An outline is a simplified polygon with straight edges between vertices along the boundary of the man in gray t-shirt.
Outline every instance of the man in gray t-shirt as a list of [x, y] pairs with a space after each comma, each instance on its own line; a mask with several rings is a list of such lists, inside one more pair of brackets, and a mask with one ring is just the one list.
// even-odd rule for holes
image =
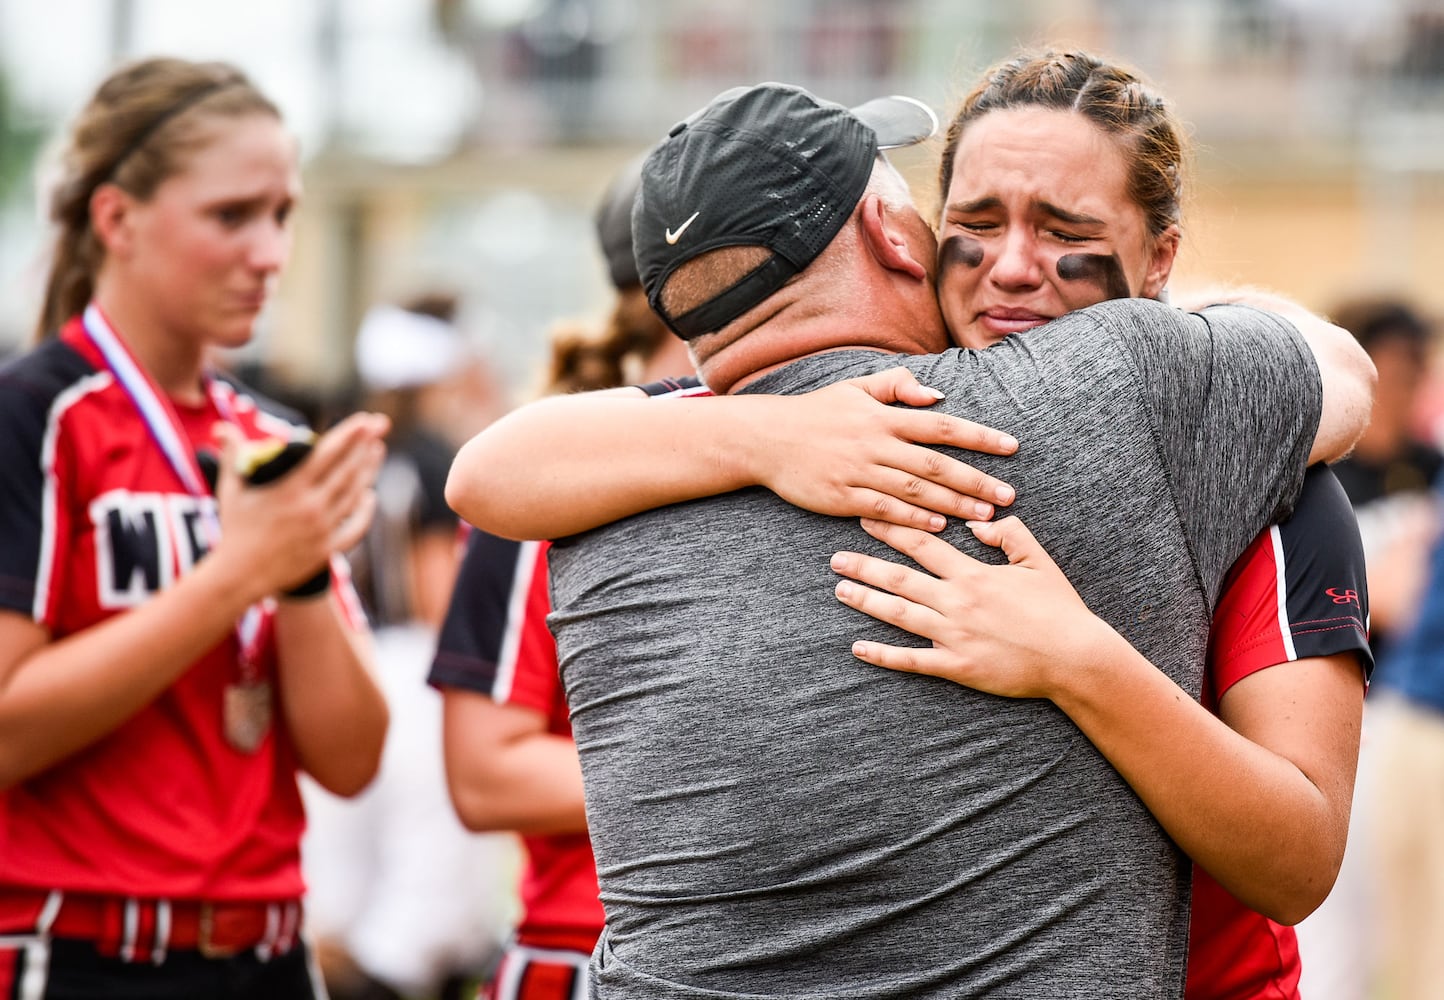
[[[832, 600], [831, 553], [842, 548], [885, 554], [853, 522], [812, 515], [755, 488], [641, 514], [552, 546], [554, 629], [587, 789], [588, 815], [608, 924], [592, 963], [600, 998], [770, 996], [882, 997], [1148, 997], [1181, 995], [1187, 928], [1187, 864], [1119, 775], [1051, 702], [994, 698], [954, 684], [867, 668], [850, 655], [851, 641], [917, 642]], [[937, 351], [944, 341], [926, 266], [930, 236], [878, 154], [899, 122], [824, 104], [795, 89], [767, 85], [724, 96], [678, 128], [648, 160], [634, 220], [639, 265], [654, 306], [692, 345], [707, 381], [721, 391], [760, 371], [745, 392], [795, 393], [902, 364], [947, 395], [941, 409], [1010, 427], [1025, 446], [1014, 458], [971, 460], [1017, 487], [1019, 513], [1095, 610], [1187, 691], [1198, 692], [1211, 606], [1233, 557], [1293, 501], [1330, 400], [1311, 341], [1274, 315], [1232, 306], [1191, 314], [1136, 300], [1100, 304], [987, 350], [900, 358], [885, 351]], [[997, 561], [964, 530], [950, 530], [948, 540], [979, 557]]]
[[[850, 656], [851, 641], [917, 642], [832, 600], [831, 552], [851, 548], [887, 555], [852, 522], [806, 513], [758, 488], [645, 513], [552, 547], [554, 627], [583, 770], [608, 921], [600, 975], [630, 987], [604, 996], [705, 996], [651, 982], [682, 973], [691, 987], [731, 994], [894, 996], [1168, 996], [1181, 990], [1187, 923], [1187, 864], [1120, 777], [1051, 702], [990, 697], [951, 683], [869, 669]], [[1086, 603], [1187, 690], [1198, 693], [1212, 602], [1229, 563], [1296, 492], [1312, 438], [1320, 396], [1307, 349], [1283, 322], [1237, 307], [1195, 315], [1129, 303], [1091, 309], [990, 350], [901, 359], [958, 414], [987, 414], [1026, 442], [1048, 442], [1009, 459], [974, 459], [1019, 489], [1016, 510], [1076, 584]], [[794, 393], [892, 366], [900, 359], [876, 353], [828, 353], [797, 362], [754, 381], [749, 390]], [[994, 559], [959, 525], [944, 537], [980, 558]], [[1169, 375], [1173, 364], [1214, 373], [1207, 387]]]

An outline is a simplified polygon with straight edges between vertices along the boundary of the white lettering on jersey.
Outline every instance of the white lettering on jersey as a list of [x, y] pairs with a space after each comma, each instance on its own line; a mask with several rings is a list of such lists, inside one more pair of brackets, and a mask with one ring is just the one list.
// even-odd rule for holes
[[114, 490], [95, 497], [89, 508], [95, 543], [98, 603], [107, 610], [131, 608], [143, 603], [149, 596], [171, 585], [179, 575], [190, 570], [207, 550], [203, 518], [214, 509], [214, 498], [176, 494], [142, 493]]
[[218, 525], [215, 500], [212, 496], [194, 497], [172, 494], [166, 497], [176, 544], [175, 548], [178, 574], [183, 575], [190, 571], [209, 550], [207, 519]]

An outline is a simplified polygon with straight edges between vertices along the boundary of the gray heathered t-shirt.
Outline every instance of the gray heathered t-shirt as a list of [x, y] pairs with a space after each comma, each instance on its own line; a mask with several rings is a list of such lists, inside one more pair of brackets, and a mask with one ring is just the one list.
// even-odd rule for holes
[[[1126, 784], [1050, 701], [996, 698], [948, 682], [871, 667], [849, 655], [853, 639], [921, 643], [836, 602], [829, 556], [842, 548], [893, 555], [850, 521], [801, 512], [759, 488], [641, 514], [552, 547], [553, 627], [586, 783], [587, 809], [608, 925], [592, 964], [601, 1000], [648, 997], [866, 997], [1147, 998], [1183, 995], [1190, 867]], [[1019, 489], [1015, 509], [1096, 611], [1188, 692], [1198, 695], [1211, 609], [1224, 572], [1255, 534], [1287, 510], [1299, 487], [1322, 405], [1318, 372], [1297, 331], [1276, 317], [1235, 306], [1190, 314], [1146, 301], [1107, 302], [986, 350], [909, 358], [857, 351], [814, 356], [767, 375], [748, 391], [792, 394], [903, 363], [947, 397], [937, 408], [1014, 432], [1022, 446], [1013, 458], [966, 457]], [[972, 554], [998, 562], [958, 523], [944, 537]]]

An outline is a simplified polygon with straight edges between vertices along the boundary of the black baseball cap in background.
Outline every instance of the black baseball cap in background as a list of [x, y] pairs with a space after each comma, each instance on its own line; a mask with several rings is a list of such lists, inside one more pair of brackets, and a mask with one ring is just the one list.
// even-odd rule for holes
[[[687, 340], [721, 328], [773, 294], [813, 261], [838, 233], [862, 197], [879, 151], [919, 143], [937, 131], [937, 118], [925, 104], [907, 97], [883, 97], [852, 109], [823, 100], [798, 87], [776, 83], [729, 89], [679, 125], [645, 158], [631, 224], [636, 264], [651, 306], [677, 334]], [[772, 251], [770, 258], [731, 287], [680, 316], [671, 316], [662, 307], [660, 292], [679, 266], [709, 251], [728, 246], [758, 246]]]
[[633, 248], [631, 217], [640, 181], [641, 166], [646, 156], [645, 152], [636, 156], [618, 170], [604, 192], [596, 210], [595, 222], [598, 239], [607, 265], [609, 277], [618, 291], [641, 285]]

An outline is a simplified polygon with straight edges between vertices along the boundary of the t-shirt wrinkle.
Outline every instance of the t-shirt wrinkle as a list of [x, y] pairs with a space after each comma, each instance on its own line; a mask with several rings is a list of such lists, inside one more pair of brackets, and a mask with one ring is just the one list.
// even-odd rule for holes
[[1180, 506], [1180, 491], [1173, 465], [1165, 448], [1156, 410], [1144, 404], [1151, 397], [1142, 372], [1129, 345], [1114, 326], [1105, 324], [1095, 317], [1090, 317], [1093, 321], [1095, 335], [1109, 337], [1117, 343], [1123, 356], [1128, 362], [1128, 371], [1134, 382], [1139, 402], [1138, 409], [1149, 432], [1151, 442], [1161, 470], [1168, 482], [1170, 505], [1173, 520], [1184, 540], [1196, 583], [1203, 592], [1208, 592], [1195, 539], [1186, 529], [1186, 522]]

